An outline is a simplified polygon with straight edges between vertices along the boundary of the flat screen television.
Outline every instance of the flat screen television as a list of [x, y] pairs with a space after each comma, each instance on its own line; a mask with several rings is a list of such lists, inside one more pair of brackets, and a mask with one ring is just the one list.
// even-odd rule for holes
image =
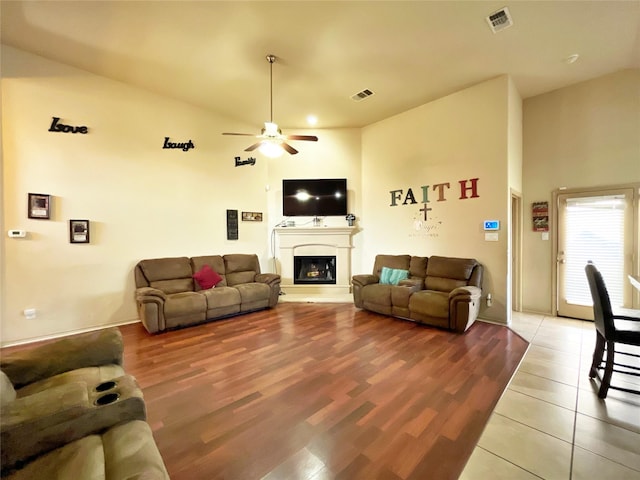
[[283, 179], [283, 213], [284, 217], [295, 216], [339, 216], [347, 214], [347, 186], [345, 177], [340, 179]]

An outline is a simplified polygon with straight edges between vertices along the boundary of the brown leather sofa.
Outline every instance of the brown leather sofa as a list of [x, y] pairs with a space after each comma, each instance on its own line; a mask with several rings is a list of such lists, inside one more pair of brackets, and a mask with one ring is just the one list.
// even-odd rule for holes
[[[408, 319], [424, 324], [461, 332], [466, 331], [477, 318], [480, 306], [483, 266], [474, 259], [435, 256], [429, 257], [422, 257], [406, 255], [377, 255], [372, 274], [353, 275], [352, 280], [354, 302], [356, 307], [387, 315]], [[406, 271], [406, 279], [400, 280], [397, 285], [380, 283], [383, 267], [400, 271]]]
[[[136, 300], [139, 317], [148, 333], [154, 333], [257, 310], [273, 307], [277, 304], [280, 292], [280, 275], [261, 272], [258, 257], [254, 254], [228, 254], [222, 256], [218, 255], [191, 257], [176, 257], [141, 260], [135, 267]], [[202, 289], [194, 277], [205, 265], [215, 271], [221, 278], [220, 282], [213, 288]]]
[[123, 339], [117, 327], [72, 336], [26, 349], [3, 349], [0, 361], [0, 431], [2, 478], [9, 480], [44, 479], [73, 480], [88, 479], [103, 480], [121, 480], [137, 478], [165, 480], [169, 477], [146, 419], [146, 409], [142, 394], [134, 378], [126, 374], [122, 367], [123, 355]]

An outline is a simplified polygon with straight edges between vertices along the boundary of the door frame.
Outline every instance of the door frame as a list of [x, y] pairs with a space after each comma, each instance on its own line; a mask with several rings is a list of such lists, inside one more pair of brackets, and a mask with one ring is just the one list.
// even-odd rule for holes
[[511, 301], [511, 311], [522, 312], [522, 231], [523, 205], [521, 193], [511, 189], [511, 220], [510, 225], [511, 229], [509, 242], [510, 240], [511, 284], [510, 289]]
[[[632, 217], [635, 224], [635, 228], [633, 228], [633, 241], [632, 274], [638, 276], [640, 271], [640, 255], [639, 251], [640, 241], [640, 183], [632, 183], [628, 184], [607, 185], [579, 188], [574, 188], [560, 187], [552, 192], [552, 206], [550, 214], [551, 237], [552, 241], [551, 270], [552, 274], [551, 285], [551, 309], [552, 315], [557, 316], [558, 312], [558, 273], [557, 262], [559, 249], [558, 244], [559, 239], [558, 230], [559, 196], [567, 194], [596, 194], [603, 191], [622, 189], [633, 189], [632, 208]], [[633, 308], [640, 308], [640, 292], [634, 292], [632, 300]]]

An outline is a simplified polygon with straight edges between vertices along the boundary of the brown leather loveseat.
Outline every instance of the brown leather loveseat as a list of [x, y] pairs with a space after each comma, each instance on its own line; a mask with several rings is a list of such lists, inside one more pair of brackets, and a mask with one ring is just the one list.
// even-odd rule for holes
[[[435, 256], [429, 257], [422, 257], [406, 255], [377, 255], [372, 274], [354, 275], [352, 279], [354, 302], [356, 307], [388, 315], [412, 320], [417, 322], [460, 332], [466, 331], [477, 318], [480, 306], [483, 266], [474, 259]], [[392, 278], [396, 273], [396, 281], [384, 281], [385, 274], [391, 271]]]
[[[147, 331], [151, 333], [197, 324], [205, 321], [272, 307], [277, 304], [280, 292], [280, 276], [272, 273], [261, 273], [258, 257], [254, 254], [228, 254], [222, 256], [218, 255], [191, 257], [176, 257], [141, 260], [135, 267], [136, 301], [139, 317]], [[213, 271], [218, 282], [212, 287], [202, 288], [197, 277], [206, 269]]]

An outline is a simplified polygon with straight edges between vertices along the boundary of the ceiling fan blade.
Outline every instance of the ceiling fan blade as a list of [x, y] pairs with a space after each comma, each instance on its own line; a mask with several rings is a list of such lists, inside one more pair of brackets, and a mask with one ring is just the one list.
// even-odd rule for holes
[[297, 150], [286, 143], [282, 141], [281, 145], [284, 150], [293, 155], [298, 153], [298, 151]]
[[245, 136], [256, 136], [255, 134], [241, 133], [233, 133], [225, 132], [221, 134], [224, 135], [228, 135]]
[[263, 141], [261, 141], [252, 145], [245, 149], [245, 151], [252, 151], [256, 149], [261, 145], [262, 145]]
[[286, 139], [293, 140], [316, 141], [318, 141], [318, 137], [317, 136], [305, 135], [286, 135], [284, 136]]

